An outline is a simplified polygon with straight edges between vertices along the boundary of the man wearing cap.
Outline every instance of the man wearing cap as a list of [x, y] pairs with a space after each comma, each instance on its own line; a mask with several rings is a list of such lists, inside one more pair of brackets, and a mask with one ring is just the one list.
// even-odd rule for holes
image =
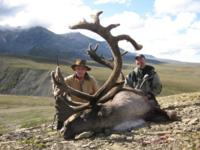
[[[97, 91], [98, 87], [97, 82], [94, 77], [88, 74], [87, 71], [90, 71], [91, 69], [90, 67], [86, 65], [86, 60], [76, 59], [74, 63], [71, 67], [75, 72], [73, 73], [75, 74], [70, 75], [65, 78], [65, 83], [73, 88], [78, 90], [92, 95], [93, 94]], [[71, 99], [77, 102], [88, 102], [84, 100], [75, 96], [71, 95], [70, 94]]]
[[128, 86], [133, 88], [139, 90], [143, 91], [146, 96], [144, 97], [148, 100], [152, 100], [152, 104], [158, 106], [159, 106], [155, 98], [155, 96], [156, 96], [161, 93], [162, 87], [158, 74], [156, 72], [154, 67], [150, 65], [147, 65], [145, 61], [145, 56], [142, 54], [138, 54], [135, 56], [135, 60], [136, 66], [132, 72], [128, 74], [125, 80], [125, 86]]

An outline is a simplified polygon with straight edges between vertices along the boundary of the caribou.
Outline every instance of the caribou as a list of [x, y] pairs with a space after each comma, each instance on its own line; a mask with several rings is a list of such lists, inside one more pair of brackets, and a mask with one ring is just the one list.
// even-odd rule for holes
[[[119, 131], [125, 131], [133, 128], [136, 124], [140, 123], [144, 123], [146, 121], [159, 121], [157, 120], [166, 121], [171, 120], [171, 114], [159, 108], [154, 106], [145, 99], [145, 94], [141, 91], [137, 90], [124, 86], [124, 76], [122, 72], [122, 57], [126, 52], [122, 53], [118, 45], [119, 41], [125, 40], [131, 43], [136, 50], [142, 49], [142, 45], [138, 44], [134, 39], [127, 35], [122, 35], [114, 36], [111, 34], [111, 30], [119, 26], [121, 24], [111, 24], [105, 27], [100, 24], [100, 19], [99, 17], [102, 11], [93, 16], [94, 22], [87, 22], [85, 19], [77, 24], [70, 27], [72, 29], [86, 29], [91, 31], [99, 35], [104, 38], [107, 42], [110, 48], [112, 55], [113, 59], [107, 59], [97, 54], [98, 44], [94, 49], [91, 44], [89, 46], [88, 53], [92, 59], [105, 66], [113, 70], [112, 71], [108, 78], [95, 94], [91, 95], [77, 90], [65, 84], [64, 79], [62, 75], [61, 70], [59, 66], [57, 66], [56, 70], [51, 73], [53, 84], [53, 94], [57, 100], [63, 100], [67, 111], [65, 119], [66, 119], [62, 134], [65, 139], [70, 139], [75, 137], [75, 135], [79, 134], [85, 131], [89, 131], [100, 132], [106, 129], [114, 130]], [[67, 96], [68, 94], [77, 96], [88, 101], [85, 103], [79, 103], [73, 101]]]

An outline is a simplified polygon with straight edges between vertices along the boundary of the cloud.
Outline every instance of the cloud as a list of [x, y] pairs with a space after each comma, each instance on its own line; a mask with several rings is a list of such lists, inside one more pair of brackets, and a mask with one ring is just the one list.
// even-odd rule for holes
[[[116, 11], [116, 13], [109, 16], [109, 17], [103, 14], [100, 16], [102, 25], [106, 26], [106, 25], [114, 23], [120, 23], [120, 26], [112, 30], [112, 35], [127, 34], [129, 35], [144, 47], [141, 52], [159, 57], [170, 58], [183, 59], [187, 61], [194, 61], [194, 58], [200, 62], [199, 49], [200, 51], [200, 23], [199, 19], [200, 7], [200, 0], [177, 0], [173, 1], [155, 0], [154, 6], [154, 10], [150, 12], [145, 12], [142, 16], [132, 10], [126, 11]], [[0, 0], [0, 26], [10, 25], [14, 27], [21, 26], [27, 27], [37, 25], [41, 25], [51, 30], [56, 33], [64, 33], [72, 31], [67, 27], [83, 19], [84, 16], [86, 20], [91, 21], [90, 15], [97, 13], [96, 7], [92, 8], [87, 5], [81, 0], [72, 0], [74, 1], [66, 0], [15, 0]], [[105, 3], [114, 3], [119, 5], [132, 2], [132, 0], [96, 0], [96, 2], [100, 4]], [[134, 49], [130, 43], [123, 41], [119, 45], [126, 50], [134, 51]], [[77, 30], [97, 39], [102, 39], [94, 34], [84, 30]], [[99, 8], [102, 5], [98, 5]], [[104, 13], [106, 13], [105, 9]]]
[[[152, 26], [156, 26], [156, 28], [152, 28], [147, 30], [153, 30], [155, 33], [155, 38], [153, 39], [153, 43], [160, 43], [158, 44], [153, 44], [146, 40], [145, 43], [152, 49], [158, 49], [156, 53], [157, 57], [173, 58], [171, 59], [190, 61], [192, 62], [196, 60], [200, 62], [200, 56], [198, 55], [200, 48], [200, 23], [198, 20], [198, 16], [200, 12], [200, 1], [194, 0], [180, 0], [172, 1], [156, 0], [154, 4], [154, 10], [155, 8], [154, 14], [149, 17], [157, 20], [156, 22], [152, 20]], [[163, 18], [168, 18], [168, 21], [164, 21]], [[156, 30], [159, 34], [155, 32]], [[145, 24], [147, 23], [145, 20]], [[151, 37], [148, 38], [151, 39]]]
[[197, 56], [197, 52], [196, 49], [180, 49], [182, 50], [178, 53], [176, 52], [170, 55], [172, 56], [169, 58], [176, 60], [183, 61], [183, 57], [184, 59], [186, 57], [188, 62], [191, 62], [200, 61], [200, 59], [198, 55]]
[[6, 17], [10, 17], [13, 16], [18, 12], [24, 8], [24, 5], [16, 5], [14, 6], [10, 5], [3, 0], [1, 0], [0, 3], [0, 19], [2, 19]]
[[14, 26], [14, 27], [19, 26], [27, 26], [42, 25], [54, 31], [54, 32], [61, 33], [68, 31], [68, 26], [72, 24], [81, 20], [83, 16], [90, 16], [88, 15], [94, 13], [94, 10], [85, 5], [84, 4], [81, 0], [65, 1], [67, 0], [59, 0], [59, 2], [56, 0], [50, 0], [52, 1], [46, 0], [28, 0], [30, 1], [22, 0], [16, 0], [14, 5], [11, 1], [12, 0], [8, 1], [10, 0], [6, 1], [6, 5], [10, 7], [18, 5], [22, 5], [27, 6], [20, 10], [15, 14], [15, 17], [5, 18], [1, 19], [0, 25], [6, 25], [8, 24]]
[[137, 13], [125, 11], [120, 13], [119, 13], [107, 18], [103, 18], [102, 20], [102, 24], [107, 25], [111, 23], [120, 23], [120, 27], [119, 28], [123, 27], [123, 30], [127, 29], [131, 29], [133, 28], [135, 29], [140, 27], [143, 26], [143, 20]]
[[154, 7], [156, 15], [157, 14], [165, 14], [176, 15], [177, 13], [186, 12], [194, 12], [192, 13], [200, 12], [200, 1], [198, 0], [175, 0], [171, 1], [161, 0], [155, 0]]
[[[106, 24], [113, 23], [119, 23], [122, 25], [112, 31], [113, 35], [127, 34], [134, 38], [138, 42], [144, 46], [141, 52], [144, 53], [153, 55], [157, 57], [165, 58], [169, 58], [178, 60], [193, 61], [200, 61], [198, 54], [200, 50], [200, 21], [197, 20], [198, 11], [180, 11], [175, 15], [168, 14], [166, 13], [161, 15], [156, 13], [147, 14], [146, 16], [142, 16], [138, 14], [133, 12], [129, 12], [125, 11], [114, 15], [108, 18], [104, 18], [102, 23]], [[135, 50], [129, 43], [125, 42], [120, 42], [120, 46], [126, 50], [133, 51]], [[169, 12], [171, 11], [165, 8], [165, 12]], [[192, 7], [187, 3], [188, 7]], [[195, 5], [192, 2], [191, 5]], [[165, 5], [165, 3], [162, 4]], [[168, 8], [171, 9], [171, 7]]]
[[166, 58], [172, 58], [178, 60], [183, 59], [186, 61], [195, 61], [195, 59], [191, 57], [196, 57], [195, 52], [196, 54], [199, 50], [200, 46], [200, 30], [198, 29], [199, 25], [196, 20], [196, 15], [192, 13], [180, 13], [174, 18], [169, 16], [165, 16], [161, 17], [151, 16], [147, 18], [144, 18], [144, 25], [141, 29], [140, 31], [140, 35], [136, 35], [136, 37], [140, 37], [144, 47], [143, 51], [148, 54], [153, 54], [154, 56]]
[[130, 4], [132, 0], [96, 0], [95, 3], [96, 4], [106, 4], [111, 3], [124, 4]]

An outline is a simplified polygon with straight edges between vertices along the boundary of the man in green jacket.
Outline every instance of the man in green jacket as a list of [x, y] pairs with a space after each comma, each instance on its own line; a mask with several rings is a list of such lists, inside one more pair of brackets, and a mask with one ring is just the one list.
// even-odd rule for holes
[[125, 86], [128, 86], [138, 90], [140, 90], [145, 94], [145, 98], [148, 100], [152, 100], [152, 104], [159, 106], [155, 98], [155, 96], [156, 96], [161, 93], [162, 87], [162, 85], [158, 75], [156, 72], [154, 67], [146, 64], [145, 57], [143, 54], [137, 54], [135, 58], [135, 60], [136, 66], [132, 72], [128, 74], [125, 80]]

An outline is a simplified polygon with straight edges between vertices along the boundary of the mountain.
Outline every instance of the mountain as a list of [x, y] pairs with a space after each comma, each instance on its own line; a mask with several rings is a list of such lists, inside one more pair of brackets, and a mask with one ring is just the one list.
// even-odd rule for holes
[[[99, 54], [109, 58], [111, 57], [111, 53], [108, 45], [105, 41], [98, 41], [94, 39], [88, 37], [78, 32], [74, 32], [65, 34], [56, 34], [42, 27], [38, 26], [26, 29], [0, 29], [0, 53], [2, 54], [22, 56], [27, 56], [36, 57], [47, 58], [51, 60], [55, 60], [58, 55], [60, 60], [71, 60], [77, 58], [89, 59], [86, 50], [91, 42], [93, 46], [98, 43], [99, 45], [97, 52]], [[123, 57], [125, 61], [132, 62], [135, 55], [134, 53], [129, 53]], [[157, 60], [153, 56], [148, 59], [150, 63], [162, 63], [162, 60]]]

